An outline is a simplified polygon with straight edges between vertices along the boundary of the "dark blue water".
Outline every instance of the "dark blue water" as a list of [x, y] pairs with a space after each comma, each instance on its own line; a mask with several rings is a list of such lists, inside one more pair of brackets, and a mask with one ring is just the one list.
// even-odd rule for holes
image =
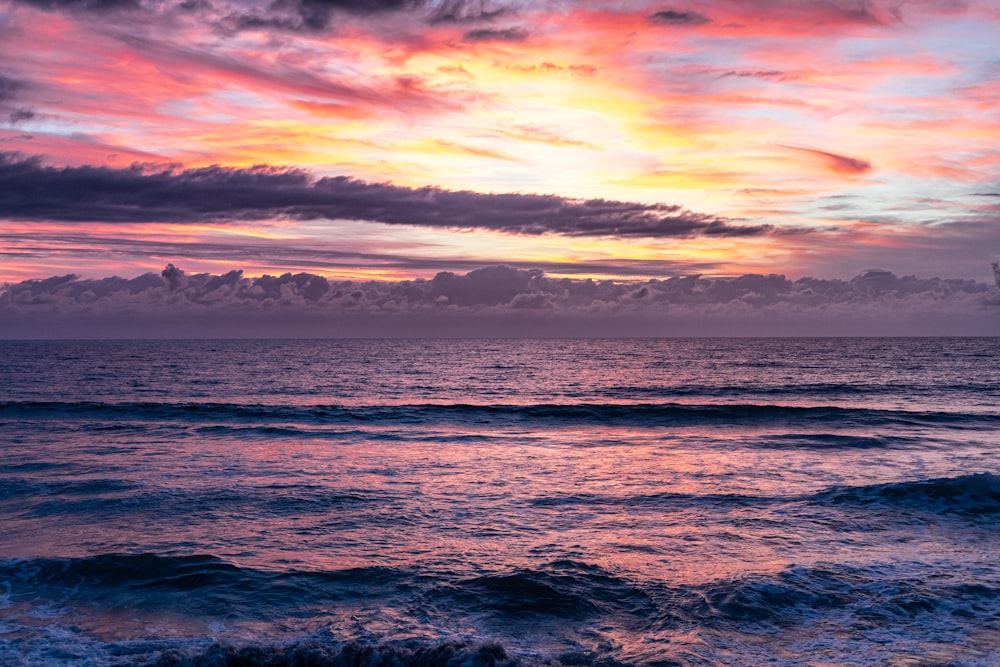
[[0, 347], [0, 662], [4, 665], [817, 665], [998, 665], [1000, 655], [1000, 339], [700, 340], [3, 342]]

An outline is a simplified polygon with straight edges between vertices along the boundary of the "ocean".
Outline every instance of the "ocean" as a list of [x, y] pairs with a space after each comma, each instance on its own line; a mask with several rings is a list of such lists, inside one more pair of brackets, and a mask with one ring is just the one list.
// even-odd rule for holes
[[0, 342], [0, 665], [121, 666], [269, 665], [397, 667], [761, 665], [1000, 665], [1000, 339], [994, 338], [828, 339], [97, 341]]

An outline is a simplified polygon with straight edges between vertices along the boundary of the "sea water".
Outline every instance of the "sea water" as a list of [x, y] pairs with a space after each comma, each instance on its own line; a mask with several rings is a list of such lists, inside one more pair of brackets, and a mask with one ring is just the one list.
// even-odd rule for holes
[[660, 665], [1000, 665], [1000, 339], [417, 340], [0, 342], [0, 665]]

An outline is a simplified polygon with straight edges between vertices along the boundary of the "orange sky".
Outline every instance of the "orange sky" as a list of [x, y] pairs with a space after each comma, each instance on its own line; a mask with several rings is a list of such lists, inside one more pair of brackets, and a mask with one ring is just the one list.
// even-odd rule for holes
[[[1000, 13], [993, 2], [922, 0], [907, 3], [834, 0], [712, 0], [677, 2], [377, 2], [301, 0], [281, 2], [61, 2], [0, 2], [0, 174], [0, 280], [13, 281], [71, 272], [87, 276], [134, 275], [173, 263], [191, 270], [243, 269], [249, 274], [303, 269], [333, 277], [417, 277], [472, 263], [535, 265], [554, 275], [611, 277], [759, 273], [849, 277], [873, 266], [906, 273], [989, 279], [989, 263], [1000, 250], [1000, 68], [996, 43]], [[465, 216], [460, 224], [381, 219], [377, 211], [349, 220], [280, 208], [249, 209], [225, 200], [210, 214], [101, 218], [110, 202], [124, 203], [128, 193], [102, 195], [104, 182], [135, 163], [165, 179], [210, 164], [237, 171], [256, 165], [306, 170], [309, 180], [341, 175], [368, 183], [486, 194], [519, 193], [672, 207], [737, 228], [768, 229], [754, 234], [593, 232], [557, 225], [527, 233]], [[43, 187], [31, 192], [32, 170], [105, 167], [86, 191], [82, 171], [47, 172], [62, 197], [50, 207]]]

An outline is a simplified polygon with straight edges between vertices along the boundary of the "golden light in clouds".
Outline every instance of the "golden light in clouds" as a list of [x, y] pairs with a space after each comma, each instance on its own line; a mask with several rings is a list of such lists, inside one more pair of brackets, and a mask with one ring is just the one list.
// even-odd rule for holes
[[[10, 120], [0, 131], [0, 150], [40, 156], [47, 164], [127, 167], [131, 163], [185, 167], [272, 165], [308, 169], [313, 177], [348, 176], [370, 182], [483, 193], [527, 193], [677, 206], [733, 224], [803, 230], [852, 239], [862, 257], [905, 272], [929, 264], [891, 251], [881, 232], [855, 236], [854, 219], [886, 219], [907, 210], [895, 223], [934, 244], [934, 234], [913, 213], [931, 191], [936, 222], [979, 220], [992, 211], [976, 198], [1000, 182], [1000, 104], [988, 42], [998, 16], [983, 4], [910, 3], [900, 13], [878, 1], [859, 14], [825, 2], [790, 3], [782, 12], [762, 5], [713, 0], [692, 10], [639, 3], [537, 3], [480, 16], [471, 7], [445, 21], [434, 4], [403, 11], [332, 12], [328, 26], [306, 26], [291, 2], [286, 6], [223, 5], [193, 9], [170, 3], [134, 11], [43, 11], [21, 2], [0, 3], [6, 49], [0, 64], [0, 112]], [[588, 264], [579, 274], [597, 273], [592, 261], [663, 257], [666, 273], [689, 264], [692, 271], [850, 274], [865, 267], [844, 252], [835, 263], [820, 261], [801, 236], [774, 234], [736, 239], [693, 234], [686, 238], [532, 236], [434, 231], [435, 256], [421, 245], [404, 246], [422, 233], [372, 221], [371, 234], [395, 252], [436, 259], [417, 275], [433, 274], [441, 257], [522, 263], [534, 260]], [[73, 252], [37, 246], [31, 255], [11, 255], [0, 263], [4, 279], [76, 268]], [[193, 245], [205, 238], [245, 236], [279, 245], [295, 238], [294, 223], [288, 238], [255, 220], [229, 220], [221, 227], [169, 231]], [[979, 226], [965, 274], [977, 275], [998, 235]], [[131, 255], [127, 243], [103, 266], [156, 269], [160, 257]], [[327, 220], [325, 244], [365, 252], [342, 233], [343, 221]], [[838, 196], [853, 201], [843, 216], [827, 214]], [[120, 227], [100, 232], [127, 240], [136, 232]], [[346, 268], [319, 265], [314, 271], [339, 276]], [[13, 213], [10, 223], [38, 225]], [[102, 264], [90, 255], [86, 272]]]

